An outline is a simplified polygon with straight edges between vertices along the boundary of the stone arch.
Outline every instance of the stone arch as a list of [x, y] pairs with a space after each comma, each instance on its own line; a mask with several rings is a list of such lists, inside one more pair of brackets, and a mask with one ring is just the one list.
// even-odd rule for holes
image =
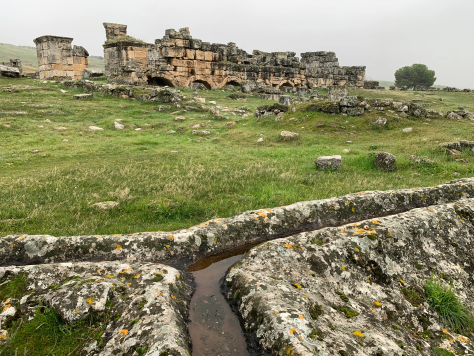
[[281, 83], [278, 87], [280, 90], [283, 87], [289, 87], [294, 88], [295, 86], [295, 85], [288, 81]]
[[241, 85], [242, 84], [235, 80], [231, 80], [227, 82], [226, 85], [238, 86], [240, 87]]
[[203, 84], [206, 88], [210, 90], [212, 87], [210, 83], [204, 80], [196, 79], [198, 80], [191, 81], [190, 85], [189, 86], [194, 83], [198, 83]]
[[147, 81], [149, 85], [158, 86], [164, 87], [163, 86], [175, 87], [174, 83], [170, 80], [164, 77], [154, 77], [148, 76], [147, 79], [148, 77]]

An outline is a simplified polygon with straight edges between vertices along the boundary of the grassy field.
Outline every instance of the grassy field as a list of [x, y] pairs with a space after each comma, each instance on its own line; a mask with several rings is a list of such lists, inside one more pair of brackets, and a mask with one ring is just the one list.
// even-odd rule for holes
[[[474, 121], [429, 120], [410, 118], [390, 122], [387, 127], [377, 128], [370, 124], [375, 112], [366, 116], [356, 117], [308, 112], [287, 113], [280, 122], [270, 117], [258, 121], [253, 114], [256, 107], [271, 102], [251, 97], [246, 102], [227, 100], [227, 93], [212, 91], [199, 92], [208, 100], [216, 100], [219, 106], [239, 107], [248, 106], [250, 116], [243, 118], [224, 113], [230, 119], [214, 119], [206, 113], [158, 111], [158, 103], [136, 101], [97, 95], [90, 101], [73, 100], [72, 96], [81, 90], [70, 90], [65, 94], [61, 94], [62, 84], [24, 79], [0, 79], [0, 236], [11, 234], [49, 234], [54, 235], [127, 233], [185, 228], [212, 218], [231, 216], [246, 210], [284, 205], [299, 201], [325, 198], [365, 190], [381, 190], [436, 185], [456, 178], [473, 176], [472, 156], [464, 152], [462, 157], [470, 163], [455, 162], [437, 148], [440, 141], [473, 140]], [[361, 90], [353, 93], [366, 96], [390, 97], [397, 100], [419, 100], [427, 103], [427, 107], [445, 111], [461, 105], [474, 112], [474, 94], [455, 93], [378, 92]], [[397, 156], [397, 171], [390, 173], [381, 172], [375, 168], [372, 154], [379, 150], [390, 152]], [[336, 172], [318, 172], [313, 162], [318, 156], [340, 154], [344, 157], [342, 168]], [[436, 161], [433, 166], [415, 166], [407, 158], [411, 154], [428, 156]], [[117, 207], [107, 212], [90, 207], [94, 203], [109, 200], [120, 202]], [[300, 139], [293, 142], [281, 142], [278, 135], [283, 129], [300, 133]], [[198, 137], [191, 134], [192, 126], [198, 124], [212, 133], [199, 142]], [[125, 130], [113, 130], [114, 119], [122, 119]], [[172, 120], [180, 114], [187, 119], [182, 124]], [[2, 87], [16, 85], [14, 92], [3, 92]], [[89, 131], [91, 125], [102, 127], [103, 131]], [[412, 127], [414, 132], [402, 133], [404, 127]], [[237, 124], [229, 129], [225, 124], [234, 120]], [[49, 107], [29, 107], [33, 104], [53, 105]], [[15, 114], [10, 111], [26, 111], [26, 114]], [[192, 90], [184, 90], [189, 99]], [[167, 130], [176, 130], [177, 134], [168, 134]], [[261, 136], [264, 143], [256, 143]]]
[[[35, 47], [21, 46], [17, 46], [9, 44], [0, 43], [0, 62], [9, 62], [10, 59], [14, 59], [18, 58], [22, 60], [22, 63], [24, 72], [34, 72], [38, 70], [38, 66], [36, 49]], [[89, 68], [99, 68], [104, 69], [104, 61], [96, 57], [89, 57]]]

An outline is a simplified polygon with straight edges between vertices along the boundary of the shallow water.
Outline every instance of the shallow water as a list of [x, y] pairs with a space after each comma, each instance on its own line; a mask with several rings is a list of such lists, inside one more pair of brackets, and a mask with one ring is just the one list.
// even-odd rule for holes
[[204, 258], [188, 268], [194, 276], [196, 284], [196, 290], [191, 300], [189, 330], [193, 345], [193, 356], [248, 356], [247, 345], [238, 319], [221, 293], [219, 282], [229, 267], [241, 258], [243, 254], [257, 244], [251, 244], [217, 255]]

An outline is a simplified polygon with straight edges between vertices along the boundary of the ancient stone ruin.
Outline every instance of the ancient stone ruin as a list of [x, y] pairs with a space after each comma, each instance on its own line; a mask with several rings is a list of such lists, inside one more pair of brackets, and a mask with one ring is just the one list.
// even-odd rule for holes
[[81, 79], [83, 70], [88, 67], [88, 60], [89, 54], [85, 48], [81, 46], [70, 47], [74, 38], [47, 35], [39, 37], [33, 41], [36, 45], [40, 79], [59, 80], [64, 80], [69, 79], [76, 80]]
[[293, 52], [276, 52], [268, 53], [256, 50], [251, 54], [237, 47], [235, 43], [221, 44], [205, 42], [198, 39], [193, 39], [188, 28], [183, 28], [178, 31], [172, 29], [166, 30], [164, 38], [155, 40], [155, 44], [146, 43], [127, 35], [127, 25], [104, 23], [107, 39], [103, 46], [106, 74], [109, 82], [124, 84], [146, 83], [156, 85], [175, 87], [187, 87], [202, 84], [208, 88], [218, 88], [228, 85], [266, 85], [271, 88], [296, 87], [325, 87], [329, 85], [349, 85], [357, 87], [364, 87], [365, 66], [341, 67], [334, 52], [307, 52], [301, 54], [301, 59]]
[[8, 62], [4, 62], [0, 63], [0, 77], [8, 77], [17, 78], [21, 77], [23, 73], [22, 68], [21, 60], [19, 59], [10, 59], [10, 61]]

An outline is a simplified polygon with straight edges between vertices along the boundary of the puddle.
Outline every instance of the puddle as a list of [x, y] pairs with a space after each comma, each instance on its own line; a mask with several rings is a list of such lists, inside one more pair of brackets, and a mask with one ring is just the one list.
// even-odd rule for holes
[[196, 290], [191, 300], [189, 330], [193, 345], [192, 356], [248, 356], [247, 345], [238, 319], [221, 293], [219, 282], [228, 268], [242, 257], [245, 252], [260, 243], [246, 245], [214, 256], [205, 258], [192, 265], [187, 269], [193, 274], [196, 284]]

